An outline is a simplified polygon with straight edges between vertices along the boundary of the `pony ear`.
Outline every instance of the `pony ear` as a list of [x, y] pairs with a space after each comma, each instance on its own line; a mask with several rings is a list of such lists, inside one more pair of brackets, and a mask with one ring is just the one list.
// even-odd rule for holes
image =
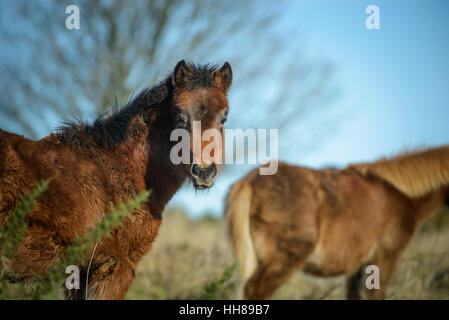
[[178, 62], [174, 69], [172, 80], [175, 87], [177, 86], [181, 86], [183, 85], [185, 76], [190, 72], [185, 62], [185, 60], [182, 60]]
[[214, 77], [214, 82], [215, 82], [217, 86], [221, 87], [227, 92], [232, 83], [232, 70], [230, 65], [227, 61], [224, 64], [219, 70], [215, 72]]

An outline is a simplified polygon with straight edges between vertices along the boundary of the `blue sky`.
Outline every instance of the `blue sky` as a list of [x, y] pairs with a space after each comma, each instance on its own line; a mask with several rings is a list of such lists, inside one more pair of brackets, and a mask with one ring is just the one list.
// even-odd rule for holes
[[[447, 60], [449, 56], [449, 1], [428, 1], [426, 6], [423, 1], [344, 1], [302, 1], [289, 11], [287, 20], [295, 20], [310, 41], [310, 45], [323, 55], [332, 59], [338, 68], [339, 82], [343, 90], [342, 98], [339, 102], [339, 107], [347, 111], [339, 126], [337, 133], [327, 140], [324, 146], [299, 159], [301, 163], [313, 166], [318, 166], [330, 162], [343, 165], [349, 162], [371, 160], [383, 155], [394, 153], [406, 147], [411, 148], [449, 143], [449, 133], [447, 123], [449, 116], [449, 64]], [[367, 30], [364, 25], [365, 16], [364, 9], [370, 4], [377, 4], [380, 10], [380, 30]]]
[[[305, 45], [309, 55], [320, 56], [336, 65], [336, 82], [342, 90], [334, 108], [339, 114], [335, 120], [337, 124], [329, 122], [328, 127], [333, 133], [324, 137], [312, 150], [288, 152], [280, 150], [281, 160], [300, 165], [319, 168], [328, 164], [344, 166], [352, 162], [371, 161], [383, 156], [394, 155], [402, 150], [449, 144], [449, 1], [363, 1], [359, 0], [331, 1], [308, 0], [292, 2], [285, 12], [280, 28], [285, 30], [285, 37], [294, 45]], [[222, 213], [225, 193], [232, 182], [246, 173], [247, 169], [235, 176], [219, 178], [215, 187], [206, 194], [198, 194], [192, 202], [192, 187], [183, 190], [173, 198], [172, 205], [185, 205], [193, 216], [199, 216], [205, 212]], [[380, 8], [380, 30], [368, 30], [365, 26], [365, 8], [372, 3]], [[315, 116], [319, 117], [324, 115], [317, 112]]]

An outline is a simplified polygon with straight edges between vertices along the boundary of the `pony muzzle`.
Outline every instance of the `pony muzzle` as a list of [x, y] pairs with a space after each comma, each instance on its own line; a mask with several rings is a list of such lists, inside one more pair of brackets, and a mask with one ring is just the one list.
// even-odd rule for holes
[[207, 189], [211, 187], [214, 183], [217, 172], [217, 168], [214, 162], [213, 164], [207, 165], [192, 164], [190, 168], [190, 174], [194, 185], [196, 189]]

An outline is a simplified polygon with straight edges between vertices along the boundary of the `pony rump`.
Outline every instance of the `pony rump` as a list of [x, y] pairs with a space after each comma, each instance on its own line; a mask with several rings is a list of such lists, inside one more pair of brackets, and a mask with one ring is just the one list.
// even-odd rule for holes
[[411, 198], [418, 198], [423, 196], [442, 187], [449, 185], [449, 146], [442, 146], [438, 148], [415, 152], [408, 152], [390, 159], [382, 159], [371, 164], [355, 164], [348, 167], [353, 168], [364, 176], [372, 175], [389, 183], [402, 193]]

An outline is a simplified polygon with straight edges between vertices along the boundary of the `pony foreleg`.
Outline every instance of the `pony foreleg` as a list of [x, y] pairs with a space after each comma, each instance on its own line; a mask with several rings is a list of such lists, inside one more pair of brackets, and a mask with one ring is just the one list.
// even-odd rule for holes
[[[373, 265], [377, 267], [379, 274], [377, 275], [379, 284], [379, 288], [368, 288], [367, 279], [361, 283], [360, 290], [360, 299], [385, 299], [387, 287], [392, 276], [396, 268], [398, 262], [412, 235], [412, 232], [403, 232], [400, 237], [395, 238], [391, 237], [386, 241], [378, 246], [370, 259], [366, 262], [365, 266]], [[363, 276], [367, 277], [366, 269], [362, 268]], [[397, 241], [390, 241], [394, 239]], [[375, 281], [375, 278], [371, 278]]]
[[396, 268], [397, 263], [403, 250], [393, 251], [382, 249], [378, 249], [373, 258], [368, 265], [374, 265], [378, 267], [379, 273], [379, 288], [373, 288], [371, 289], [367, 288], [367, 284], [363, 283], [361, 294], [361, 299], [372, 299], [376, 300], [385, 299], [387, 287], [390, 280]]
[[357, 300], [361, 299], [360, 293], [363, 285], [364, 285], [363, 281], [365, 272], [365, 269], [363, 265], [356, 271], [356, 272], [349, 276], [348, 277], [346, 281], [346, 296], [348, 300]]
[[98, 259], [94, 266], [89, 272], [88, 282], [86, 279], [87, 270], [83, 270], [81, 280], [82, 281], [80, 290], [74, 290], [66, 291], [66, 299], [111, 300], [119, 300], [124, 299], [129, 288], [130, 287], [135, 276], [135, 266], [131, 264], [128, 260], [117, 257], [103, 257], [100, 264]]

